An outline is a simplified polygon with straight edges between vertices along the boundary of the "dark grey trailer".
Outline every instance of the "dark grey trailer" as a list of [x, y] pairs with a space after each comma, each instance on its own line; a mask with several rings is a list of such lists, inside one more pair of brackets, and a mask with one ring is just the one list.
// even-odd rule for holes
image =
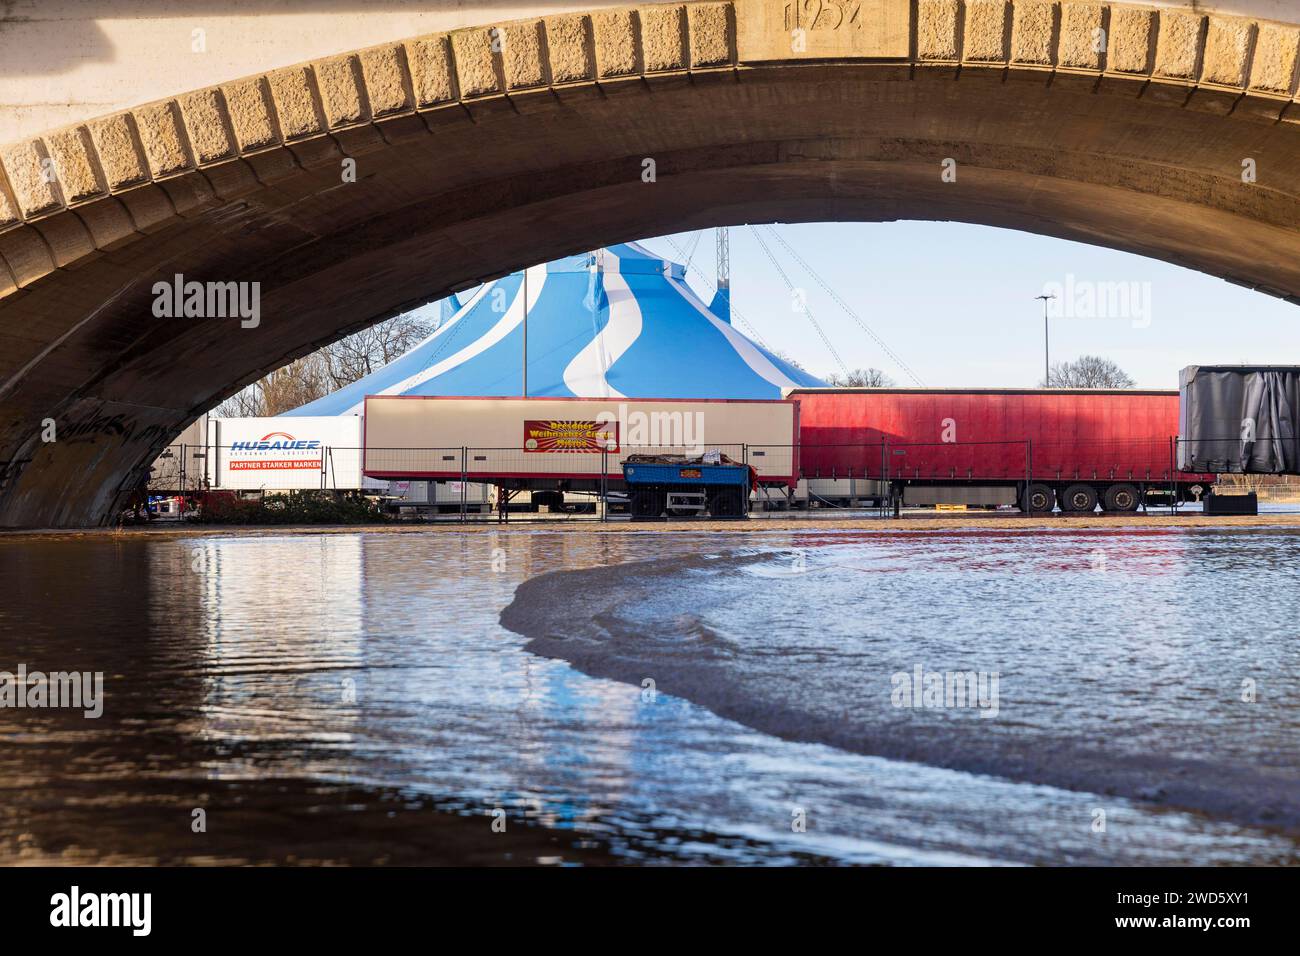
[[1191, 472], [1280, 474], [1300, 474], [1300, 366], [1189, 366], [1180, 372], [1179, 432], [1177, 461], [1179, 470]]

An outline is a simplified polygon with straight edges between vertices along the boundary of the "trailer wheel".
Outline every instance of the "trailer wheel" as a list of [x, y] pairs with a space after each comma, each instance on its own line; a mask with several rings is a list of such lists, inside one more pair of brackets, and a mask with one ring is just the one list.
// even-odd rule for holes
[[649, 517], [649, 492], [643, 489], [633, 490], [630, 496], [629, 501], [630, 509], [633, 517]]
[[1026, 491], [1022, 496], [1021, 509], [1027, 513], [1048, 513], [1052, 511], [1055, 505], [1055, 493], [1051, 487], [1043, 484], [1034, 483], [1029, 485]]
[[663, 513], [666, 503], [666, 498], [663, 492], [649, 489], [638, 489], [631, 495], [630, 503], [633, 517], [657, 518]]
[[1105, 511], [1130, 512], [1137, 510], [1140, 502], [1140, 493], [1135, 486], [1126, 483], [1113, 485], [1106, 488], [1103, 498]]
[[642, 490], [634, 490], [629, 493], [628, 504], [630, 512], [633, 517], [645, 517], [646, 506], [645, 505], [645, 498], [646, 492]]
[[1077, 484], [1067, 487], [1062, 498], [1062, 510], [1077, 513], [1090, 513], [1095, 511], [1098, 501], [1097, 492], [1089, 485]]
[[722, 488], [713, 493], [708, 502], [708, 509], [711, 517], [736, 517], [743, 514], [740, 490], [731, 488]]

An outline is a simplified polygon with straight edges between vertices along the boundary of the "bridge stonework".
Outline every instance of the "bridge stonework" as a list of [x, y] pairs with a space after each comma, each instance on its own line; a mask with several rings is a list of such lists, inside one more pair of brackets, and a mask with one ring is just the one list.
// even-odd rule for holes
[[[1300, 303], [1300, 104], [1297, 100], [1300, 25], [1175, 7], [1086, 0], [704, 0], [539, 16], [395, 41], [231, 81], [108, 115], [0, 149], [0, 525], [93, 523], [105, 519], [166, 440], [212, 403], [272, 367], [384, 315], [554, 253], [634, 236], [628, 229], [693, 228], [755, 218], [954, 218], [1029, 229], [1161, 256]], [[262, 279], [287, 319], [253, 347], [199, 332], [170, 333], [154, 348], [143, 320], [149, 283], [169, 272], [227, 265], [235, 277], [283, 252]], [[383, 157], [385, 167], [362, 204], [329, 206], [341, 158]], [[418, 284], [393, 272], [379, 253], [399, 249], [418, 224], [440, 272]], [[657, 156], [663, 180], [681, 185], [658, 219], [638, 211], [646, 196], [627, 187], [643, 156]], [[565, 214], [546, 204], [580, 194], [602, 197], [562, 239], [542, 234]], [[61, 448], [36, 440], [45, 415], [83, 427], [78, 444]], [[960, 192], [939, 193], [937, 163], [949, 156], [969, 170]], [[1273, 169], [1255, 190], [1241, 187], [1241, 160], [1250, 157]], [[538, 231], [533, 239], [498, 243], [512, 212]], [[986, 101], [996, 134], [983, 136], [972, 114]], [[336, 284], [313, 301], [310, 282], [328, 273]], [[572, 129], [572, 146], [550, 138]]]
[[[369, 142], [441, 122], [435, 115], [478, 100], [514, 99], [555, 87], [732, 70], [774, 61], [898, 60], [920, 69], [1050, 71], [1062, 81], [1110, 85], [1196, 109], [1264, 122], [1300, 123], [1296, 89], [1300, 26], [1245, 18], [1078, 0], [735, 0], [619, 9], [546, 17], [417, 38], [275, 71], [143, 106], [0, 149], [0, 260], [0, 296], [174, 214], [182, 215], [205, 202], [261, 187], [253, 158], [283, 145], [320, 140], [325, 153], [364, 151]], [[127, 209], [89, 209], [106, 197], [125, 194]], [[167, 199], [132, 192], [150, 182], [167, 184]], [[82, 226], [55, 220], [65, 210], [85, 210]], [[248, 158], [255, 176], [229, 166], [236, 158]]]

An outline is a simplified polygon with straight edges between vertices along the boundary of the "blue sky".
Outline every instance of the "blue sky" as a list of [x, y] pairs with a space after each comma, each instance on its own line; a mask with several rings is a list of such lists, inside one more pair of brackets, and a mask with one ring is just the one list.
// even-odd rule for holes
[[[1039, 384], [1043, 366], [1042, 303], [1034, 300], [1052, 282], [1063, 295], [1069, 287], [1073, 313], [1050, 319], [1053, 362], [1091, 353], [1113, 359], [1143, 387], [1177, 388], [1177, 370], [1189, 364], [1244, 363], [1300, 364], [1300, 308], [1179, 266], [1088, 245], [988, 227], [949, 223], [905, 222], [872, 224], [832, 223], [775, 226], [779, 234], [927, 386], [1029, 387]], [[792, 295], [748, 227], [735, 227], [731, 231], [732, 300], [743, 319], [735, 325], [819, 375], [839, 367], [806, 316], [793, 309]], [[762, 226], [756, 228], [796, 287], [803, 289], [808, 307], [848, 367], [880, 367], [902, 385], [914, 384]], [[691, 284], [709, 302], [715, 269], [714, 235], [702, 233], [688, 274]], [[1130, 297], [1121, 317], [1106, 317], [1106, 307], [1087, 308], [1090, 288], [1106, 299], [1097, 283], [1123, 284]], [[696, 233], [644, 240], [649, 248], [679, 262], [684, 258], [673, 245], [690, 252]]]

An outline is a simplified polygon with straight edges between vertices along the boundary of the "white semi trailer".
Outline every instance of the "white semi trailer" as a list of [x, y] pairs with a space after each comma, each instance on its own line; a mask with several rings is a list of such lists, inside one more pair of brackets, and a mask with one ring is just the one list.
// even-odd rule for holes
[[365, 408], [363, 475], [374, 480], [467, 480], [491, 482], [510, 490], [531, 490], [533, 503], [550, 503], [550, 492], [559, 506], [565, 492], [619, 491], [622, 487], [622, 461], [631, 454], [669, 454], [696, 455], [715, 450], [753, 466], [760, 484], [793, 488], [798, 479], [798, 403], [790, 400], [664, 400], [368, 396]]
[[368, 490], [380, 492], [386, 487], [385, 483], [364, 480], [362, 473], [362, 423], [358, 416], [212, 418], [209, 422], [207, 463], [210, 488], [226, 490]]

